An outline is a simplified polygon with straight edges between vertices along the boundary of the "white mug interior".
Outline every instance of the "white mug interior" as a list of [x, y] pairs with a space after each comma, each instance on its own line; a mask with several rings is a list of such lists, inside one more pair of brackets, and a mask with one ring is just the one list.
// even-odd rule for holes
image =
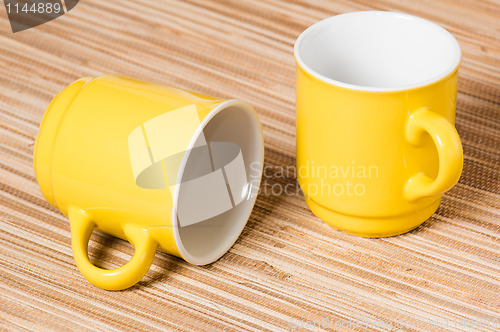
[[461, 60], [461, 52], [458, 42], [448, 31], [436, 24], [421, 18], [401, 13], [378, 11], [361, 11], [333, 16], [317, 23], [305, 30], [297, 39], [294, 50], [297, 61], [304, 70], [316, 77], [332, 84], [358, 90], [389, 91], [410, 89], [428, 84], [448, 75], [457, 68]]
[[[204, 119], [193, 138], [181, 164], [175, 192], [173, 209], [174, 235], [178, 249], [185, 260], [195, 265], [203, 265], [213, 262], [226, 253], [238, 238], [247, 222], [256, 200], [262, 174], [264, 151], [262, 130], [256, 114], [251, 106], [241, 100], [229, 100], [219, 105]], [[211, 146], [209, 165], [213, 168], [207, 171], [207, 154], [203, 151], [204, 146]], [[189, 220], [182, 222], [181, 217], [196, 220], [196, 223]], [[222, 174], [223, 178], [216, 178], [216, 174]], [[204, 218], [205, 213], [209, 218]]]

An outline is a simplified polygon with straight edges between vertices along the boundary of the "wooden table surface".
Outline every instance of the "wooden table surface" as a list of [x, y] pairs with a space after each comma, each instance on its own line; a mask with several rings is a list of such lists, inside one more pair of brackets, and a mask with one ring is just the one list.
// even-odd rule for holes
[[[41, 26], [12, 34], [4, 8], [0, 6], [0, 330], [185, 330], [193, 331], [244, 330], [258, 331], [309, 330], [411, 331], [415, 330], [492, 331], [500, 322], [500, 1], [496, 0], [374, 1], [252, 0], [124, 1], [83, 0], [67, 14]], [[43, 112], [54, 95], [78, 77], [115, 73], [217, 96], [245, 99], [256, 108], [264, 127], [267, 167], [287, 167], [295, 164], [295, 66], [293, 56], [293, 42], [306, 27], [326, 17], [351, 11], [376, 9], [404, 12], [430, 19], [453, 33], [464, 51], [460, 72], [456, 127], [462, 139], [465, 157], [463, 174], [458, 184], [444, 196], [437, 213], [419, 228], [405, 235], [381, 239], [367, 239], [350, 236], [327, 226], [309, 211], [302, 195], [260, 195], [245, 230], [227, 254], [210, 266], [193, 266], [177, 258], [159, 252], [147, 276], [136, 286], [120, 293], [101, 290], [88, 283], [76, 268], [71, 251], [68, 219], [45, 201], [35, 180], [32, 163], [33, 144]], [[108, 268], [125, 264], [133, 253], [132, 245], [95, 231], [90, 243], [90, 256], [96, 264]], [[296, 186], [294, 177], [269, 176], [263, 179], [266, 186], [290, 184]]]

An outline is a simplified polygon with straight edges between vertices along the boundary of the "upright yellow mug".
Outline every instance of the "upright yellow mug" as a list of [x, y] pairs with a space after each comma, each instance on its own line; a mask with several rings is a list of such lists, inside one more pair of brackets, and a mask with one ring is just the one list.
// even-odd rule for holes
[[[262, 131], [255, 111], [245, 102], [238, 100], [223, 100], [151, 83], [115, 76], [82, 78], [61, 91], [53, 100], [44, 115], [36, 142], [34, 154], [35, 173], [42, 192], [48, 201], [69, 217], [74, 257], [79, 270], [93, 284], [104, 289], [118, 290], [130, 287], [139, 281], [149, 269], [157, 249], [182, 258], [193, 264], [202, 265], [215, 261], [231, 247], [243, 229], [254, 205], [261, 177], [264, 151]], [[95, 226], [104, 232], [129, 241], [135, 246], [135, 252], [131, 260], [119, 268], [108, 270], [97, 267], [90, 262], [87, 251], [89, 238]]]
[[297, 175], [308, 205], [314, 214], [332, 226], [351, 234], [368, 237], [379, 237], [397, 235], [416, 228], [436, 211], [443, 193], [451, 188], [458, 180], [462, 170], [463, 158], [461, 142], [454, 127], [457, 85], [457, 73], [461, 58], [461, 50], [455, 38], [443, 28], [426, 20], [401, 13], [367, 11], [338, 15], [314, 24], [300, 35], [294, 48], [297, 65]]

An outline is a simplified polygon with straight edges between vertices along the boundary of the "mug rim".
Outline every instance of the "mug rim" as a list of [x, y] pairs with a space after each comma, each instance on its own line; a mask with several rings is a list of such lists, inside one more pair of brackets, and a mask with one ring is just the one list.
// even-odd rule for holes
[[[239, 228], [232, 234], [233, 238], [227, 245], [218, 251], [208, 253], [204, 258], [194, 257], [185, 246], [181, 237], [177, 211], [179, 206], [179, 198], [181, 185], [176, 185], [173, 198], [172, 212], [171, 216], [174, 239], [176, 243], [176, 246], [183, 259], [192, 264], [197, 265], [205, 265], [214, 262], [225, 254], [234, 244], [238, 239], [247, 223], [255, 205], [258, 195], [254, 195], [249, 199], [250, 207], [241, 218], [242, 222]], [[181, 162], [178, 172], [177, 183], [181, 183], [184, 172], [192, 150], [205, 128], [216, 115], [231, 107], [240, 107], [255, 117], [259, 136], [254, 140], [259, 143], [261, 151], [260, 169], [257, 183], [255, 183], [257, 189], [260, 187], [264, 162], [264, 139], [262, 130], [262, 126], [259, 120], [257, 113], [249, 103], [240, 99], [229, 99], [222, 102], [213, 108], [209, 113], [202, 121], [194, 133]]]
[[[294, 55], [297, 63], [306, 73], [326, 83], [337, 86], [353, 90], [380, 92], [391, 92], [404, 91], [413, 89], [423, 87], [441, 80], [455, 72], [458, 68], [462, 59], [462, 52], [459, 43], [451, 33], [439, 25], [426, 19], [405, 13], [386, 11], [356, 11], [332, 16], [315, 23], [302, 32], [297, 39], [294, 45]], [[321, 74], [306, 64], [301, 55], [300, 48], [304, 40], [312, 33], [327, 26], [339, 17], [352, 16], [359, 16], [361, 15], [383, 15], [397, 17], [402, 17], [423, 23], [435, 29], [448, 38], [453, 46], [455, 53], [455, 58], [449, 68], [438, 75], [432, 77], [417, 83], [390, 87], [365, 86], [343, 82], [326, 76]]]

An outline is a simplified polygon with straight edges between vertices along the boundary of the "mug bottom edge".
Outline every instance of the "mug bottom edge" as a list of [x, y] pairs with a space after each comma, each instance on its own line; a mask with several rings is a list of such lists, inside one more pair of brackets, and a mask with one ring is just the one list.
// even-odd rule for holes
[[426, 207], [423, 208], [416, 213], [392, 216], [378, 217], [374, 218], [359, 216], [353, 216], [340, 213], [334, 211], [326, 208], [310, 199], [306, 198], [306, 202], [311, 211], [319, 218], [334, 229], [340, 230], [350, 235], [369, 238], [378, 238], [396, 236], [406, 233], [415, 229], [431, 217], [440, 205], [441, 197]]

